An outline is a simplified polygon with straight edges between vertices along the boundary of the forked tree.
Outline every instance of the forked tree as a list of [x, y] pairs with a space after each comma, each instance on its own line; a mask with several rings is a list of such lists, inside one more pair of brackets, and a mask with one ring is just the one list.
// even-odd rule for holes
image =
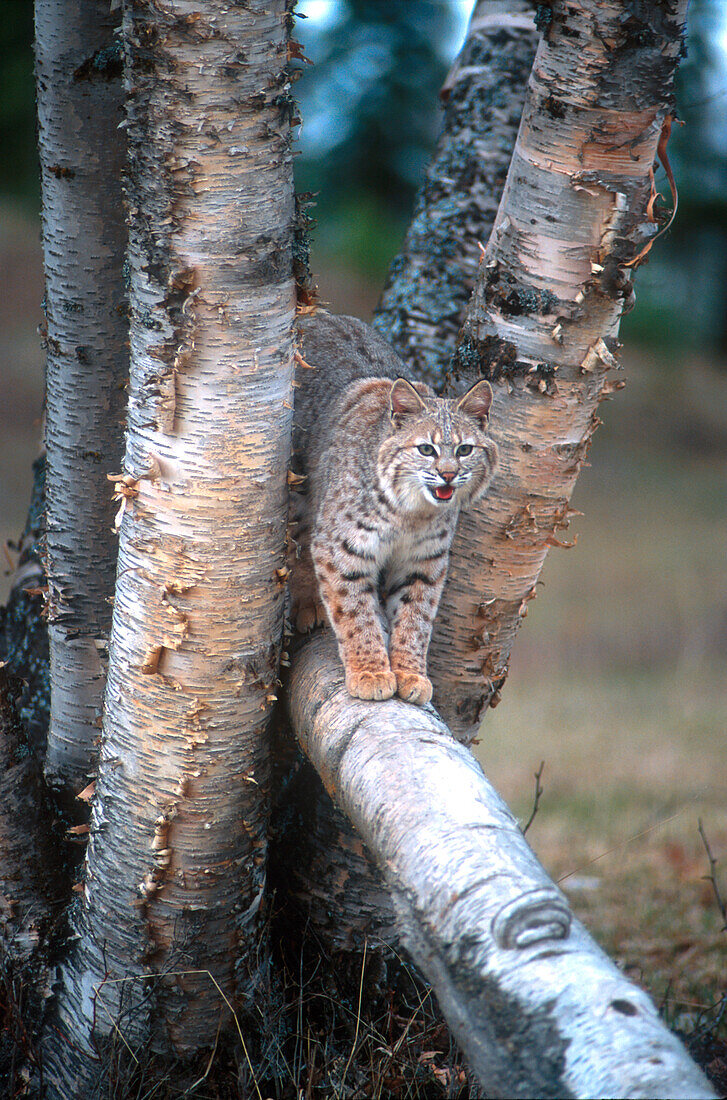
[[[294, 392], [296, 277], [300, 310], [315, 309], [294, 230], [289, 62], [300, 55], [288, 1], [125, 0], [119, 53], [105, 4], [91, 0], [73, 22], [67, 0], [37, 0], [39, 106], [42, 123], [46, 268], [52, 288], [57, 254], [74, 259], [47, 311], [55, 380], [49, 418], [48, 556], [54, 701], [45, 768], [59, 802], [90, 802], [90, 820], [71, 827], [89, 842], [64, 937], [55, 936], [56, 964], [39, 1047], [43, 1086], [51, 1097], [94, 1096], [109, 1088], [109, 1045], [121, 1041], [131, 1061], [151, 1049], [183, 1092], [187, 1061], [237, 1030], [250, 1071], [246, 1092], [260, 1091], [248, 1053], [264, 1044], [270, 1005], [266, 880], [271, 802], [276, 799], [277, 883], [316, 931], [323, 966], [375, 956], [385, 965], [399, 941], [428, 981], [481, 1086], [491, 1095], [714, 1095], [643, 993], [628, 983], [579, 926], [464, 744], [503, 686], [512, 642], [546, 554], [568, 522], [570, 493], [597, 421], [596, 404], [613, 388], [619, 318], [632, 293], [629, 276], [657, 233], [653, 168], [668, 136], [686, 1], [556, 0], [537, 9], [541, 39], [526, 89], [536, 34], [526, 4], [480, 0], [459, 59], [445, 85], [446, 127], [374, 323], [413, 368], [445, 389], [484, 375], [497, 391], [491, 426], [503, 460], [493, 491], [459, 530], [430, 660], [437, 709], [350, 699], [331, 640], [325, 633], [283, 648], [288, 467]], [[47, 878], [26, 874], [27, 851], [12, 815], [24, 812], [18, 798], [8, 804], [3, 891], [16, 904], [3, 911], [7, 960], [34, 967], [47, 983]], [[63, 86], [115, 125], [123, 81], [130, 362], [124, 461], [117, 458], [119, 373], [100, 375], [125, 340], [109, 321], [126, 315], [117, 211], [121, 139], [77, 127], [78, 105], [58, 138], [54, 95]], [[92, 736], [106, 641], [102, 605], [113, 584], [108, 495], [114, 489], [119, 543], [101, 737]], [[101, 264], [112, 290], [81, 280], [112, 222], [117, 244]], [[9, 755], [5, 771], [40, 814], [31, 768]], [[106, 196], [107, 214], [88, 217], [81, 167], [99, 169], [91, 193]], [[323, 781], [317, 787], [291, 759], [288, 724]], [[16, 737], [15, 683], [3, 673], [3, 719]], [[102, 457], [71, 468], [69, 456], [85, 445]], [[71, 483], [90, 508], [83, 521], [65, 486]], [[84, 369], [81, 383], [60, 368], [75, 361]], [[92, 418], [74, 429], [79, 404]], [[279, 662], [293, 666], [283, 688]]]

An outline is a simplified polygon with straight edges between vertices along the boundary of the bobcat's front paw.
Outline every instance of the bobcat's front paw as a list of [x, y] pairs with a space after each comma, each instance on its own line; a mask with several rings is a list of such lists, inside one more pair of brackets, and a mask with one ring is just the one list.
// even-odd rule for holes
[[308, 633], [317, 626], [325, 624], [326, 618], [324, 605], [317, 600], [315, 603], [310, 603], [293, 606], [292, 611], [292, 617], [296, 630], [300, 633]]
[[396, 672], [397, 690], [399, 697], [405, 701], [417, 705], [423, 705], [431, 701], [433, 693], [433, 687], [431, 682], [427, 677], [411, 671], [401, 670]]
[[391, 671], [383, 671], [377, 672], [363, 671], [346, 673], [346, 689], [350, 695], [361, 699], [382, 701], [393, 697], [397, 689], [397, 679]]

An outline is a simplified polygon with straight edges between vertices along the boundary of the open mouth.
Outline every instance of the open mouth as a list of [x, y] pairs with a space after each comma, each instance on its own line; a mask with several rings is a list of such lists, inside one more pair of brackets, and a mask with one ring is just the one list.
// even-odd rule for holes
[[432, 491], [436, 499], [444, 501], [450, 500], [454, 493], [454, 488], [450, 485], [445, 486], [438, 486]]

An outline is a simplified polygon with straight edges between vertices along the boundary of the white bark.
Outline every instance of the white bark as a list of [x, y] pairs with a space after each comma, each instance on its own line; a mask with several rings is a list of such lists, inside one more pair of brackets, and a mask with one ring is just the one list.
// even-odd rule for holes
[[622, 384], [613, 375], [618, 329], [625, 302], [633, 300], [629, 273], [658, 227], [651, 212], [654, 161], [674, 110], [674, 77], [683, 42], [687, 0], [635, 8], [626, 0], [553, 0], [544, 10], [550, 22], [538, 46], [508, 177], [451, 368], [463, 388], [483, 376], [492, 383], [494, 396], [488, 429], [499, 448], [499, 466], [486, 496], [460, 518], [427, 658], [436, 704], [455, 735], [466, 742], [474, 737], [488, 705], [497, 703], [507, 676], [512, 645], [530, 601], [549, 547], [561, 545], [571, 514], [569, 499], [599, 420], [596, 407]]
[[131, 370], [126, 458], [115, 487], [124, 506], [103, 734], [82, 897], [72, 922], [77, 943], [60, 970], [55, 1026], [47, 1031], [46, 1077], [52, 1097], [91, 1095], [104, 1071], [104, 1043], [119, 1028], [128, 1044], [149, 1043], [163, 1056], [184, 1056], [215, 1043], [219, 1028], [230, 1024], [230, 1009], [252, 1009], [265, 961], [258, 934], [264, 888], [269, 774], [269, 719], [275, 698], [283, 609], [287, 483], [292, 413], [294, 289], [292, 270], [293, 197], [287, 76], [285, 0], [239, 5], [211, 0], [201, 10], [185, 0], [131, 0], [124, 13], [129, 151]]
[[87, 785], [89, 769], [96, 756], [100, 730], [117, 547], [112, 528], [113, 505], [106, 473], [118, 467], [123, 450], [124, 383], [128, 377], [128, 322], [122, 267], [126, 239], [120, 178], [125, 161], [125, 140], [118, 128], [122, 120], [122, 60], [117, 36], [121, 13], [111, 11], [107, 0], [36, 0], [36, 72], [43, 207], [43, 233], [47, 335], [47, 485], [48, 625], [52, 690], [46, 768], [48, 782], [76, 793]]
[[443, 127], [417, 199], [414, 215], [399, 252], [391, 264], [387, 285], [377, 308], [374, 327], [390, 343], [417, 377], [441, 390], [478, 272], [480, 250], [490, 235], [515, 142], [538, 36], [533, 21], [533, 5], [526, 0], [478, 0], [473, 10], [465, 41], [441, 91], [445, 106]]
[[373, 704], [352, 699], [344, 689], [342, 672], [331, 636], [320, 635], [307, 642], [294, 662], [289, 693], [294, 732], [328, 788], [355, 826], [391, 889], [402, 940], [415, 963], [433, 986], [446, 1019], [488, 1096], [531, 1097], [715, 1097], [714, 1091], [671, 1032], [661, 1022], [651, 1000], [620, 973], [571, 914], [567, 902], [531, 852], [515, 820], [467, 750], [456, 742], [432, 708], [416, 708], [396, 700]]

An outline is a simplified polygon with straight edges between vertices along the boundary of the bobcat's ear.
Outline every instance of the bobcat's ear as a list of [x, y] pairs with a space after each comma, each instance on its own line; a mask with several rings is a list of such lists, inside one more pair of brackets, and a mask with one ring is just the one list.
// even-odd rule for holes
[[492, 388], [487, 380], [480, 380], [471, 387], [458, 402], [455, 410], [478, 420], [482, 429], [486, 428], [493, 396]]
[[425, 402], [410, 383], [402, 378], [398, 378], [392, 385], [390, 393], [390, 415], [393, 422], [398, 425], [401, 420], [408, 416], [421, 415], [426, 408]]

